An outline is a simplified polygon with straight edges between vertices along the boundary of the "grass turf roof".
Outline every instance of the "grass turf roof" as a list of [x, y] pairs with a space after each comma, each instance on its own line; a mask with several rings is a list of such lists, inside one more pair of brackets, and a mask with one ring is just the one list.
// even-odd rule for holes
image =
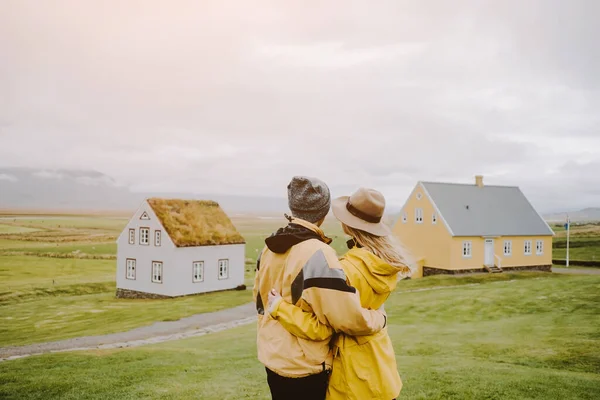
[[150, 198], [148, 202], [177, 247], [187, 247], [211, 245], [240, 244], [245, 243], [244, 239], [235, 227], [229, 218], [221, 208], [217, 202], [210, 201], [170, 199]]

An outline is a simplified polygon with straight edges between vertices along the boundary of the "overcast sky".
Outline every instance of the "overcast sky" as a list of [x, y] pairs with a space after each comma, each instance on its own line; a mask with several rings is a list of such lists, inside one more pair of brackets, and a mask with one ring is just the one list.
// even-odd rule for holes
[[93, 169], [107, 174], [137, 190], [148, 190], [284, 196], [287, 182], [293, 174], [316, 175], [330, 184], [334, 194], [346, 194], [361, 185], [377, 188], [394, 204], [402, 203], [418, 179], [472, 183], [474, 174], [484, 174], [486, 183], [519, 185], [541, 211], [600, 205], [600, 10], [600, 0], [349, 1], [243, 1], [1, 0], [0, 5], [0, 166]]

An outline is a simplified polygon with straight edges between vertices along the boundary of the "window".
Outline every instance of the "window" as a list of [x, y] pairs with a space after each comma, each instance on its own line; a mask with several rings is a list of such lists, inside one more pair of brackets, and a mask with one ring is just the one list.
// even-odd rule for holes
[[161, 232], [160, 230], [156, 230], [155, 233], [155, 246], [161, 246]]
[[418, 223], [423, 223], [423, 212], [422, 208], [416, 208], [415, 211], [415, 222]]
[[402, 215], [402, 221], [405, 225], [407, 222], [407, 215], [405, 211]]
[[219, 271], [218, 278], [221, 279], [227, 279], [229, 276], [228, 272], [229, 268], [229, 261], [228, 259], [218, 260], [218, 265]]
[[203, 261], [195, 261], [197, 262], [193, 262], [193, 282], [201, 282], [203, 281], [204, 263]]
[[140, 238], [139, 243], [142, 245], [149, 245], [149, 235], [150, 229], [148, 228], [140, 228]]
[[542, 255], [543, 253], [543, 241], [541, 240], [537, 240], [536, 243], [536, 255]]
[[129, 244], [135, 244], [135, 229], [129, 229]]
[[163, 262], [153, 261], [152, 264], [152, 282], [155, 283], [162, 283], [163, 281]]
[[504, 241], [504, 255], [507, 256], [511, 256], [512, 254], [512, 241], [508, 240], [506, 241]]
[[472, 242], [470, 241], [466, 241], [464, 242], [463, 243], [463, 258], [471, 258], [472, 254]]
[[418, 199], [416, 200], [421, 200], [422, 196], [422, 194], [421, 193], [417, 193], [416, 198]]
[[432, 215], [432, 224], [437, 224], [437, 214], [434, 212]]
[[524, 242], [524, 253], [525, 255], [529, 255], [533, 254], [531, 252], [532, 248], [532, 244], [531, 240], [528, 240]]
[[126, 279], [135, 280], [136, 278], [136, 260], [134, 259], [126, 259]]
[[143, 212], [143, 213], [140, 218], [140, 220], [150, 220], [150, 218], [147, 212]]

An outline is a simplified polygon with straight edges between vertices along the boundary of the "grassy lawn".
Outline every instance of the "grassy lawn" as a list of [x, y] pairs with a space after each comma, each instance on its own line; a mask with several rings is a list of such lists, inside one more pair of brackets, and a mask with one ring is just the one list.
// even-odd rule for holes
[[[596, 260], [600, 261], [600, 224], [584, 224], [580, 225], [572, 225], [570, 232], [570, 259], [575, 260]], [[553, 259], [566, 259], [566, 245], [567, 243], [566, 232], [563, 225], [553, 225], [552, 228], [556, 233], [553, 245]]]
[[128, 300], [115, 298], [115, 260], [100, 260], [56, 257], [88, 255], [115, 257], [117, 248], [115, 242], [97, 241], [99, 237], [116, 237], [127, 222], [125, 218], [87, 217], [43, 217], [21, 218], [1, 219], [2, 226], [9, 227], [0, 233], [0, 346], [19, 345], [70, 338], [80, 336], [119, 332], [150, 324], [157, 321], [175, 320], [198, 313], [210, 312], [243, 304], [251, 301], [251, 291], [234, 291], [164, 300]]
[[19, 345], [58, 340], [81, 336], [105, 334], [125, 331], [159, 321], [172, 321], [195, 314], [215, 311], [251, 302], [252, 298], [250, 291], [230, 291], [163, 300], [141, 300], [117, 299], [114, 295], [114, 284], [89, 284], [68, 286], [55, 290], [39, 290], [19, 298], [13, 298], [0, 304], [0, 346]]
[[22, 256], [0, 256], [0, 292], [21, 292], [37, 288], [47, 288], [78, 283], [82, 284], [96, 282], [115, 282], [115, 261], [105, 260], [57, 259], [57, 258]]
[[[600, 276], [553, 276], [549, 274], [516, 275], [526, 279], [508, 280], [486, 275], [463, 277], [439, 277], [403, 282], [386, 304], [389, 320], [389, 332], [395, 347], [399, 369], [404, 383], [401, 399], [596, 399], [600, 389]], [[255, 326], [250, 325], [212, 335], [132, 349], [53, 354], [0, 363], [0, 397], [26, 399], [241, 399], [269, 399], [264, 370], [256, 359]], [[446, 285], [450, 287], [426, 291], [406, 291]]]
[[[570, 258], [576, 260], [600, 260], [600, 234], [599, 236], [587, 237], [573, 237], [569, 244], [570, 248], [569, 250]], [[553, 244], [553, 258], [564, 259], [566, 258], [566, 238], [557, 238]]]

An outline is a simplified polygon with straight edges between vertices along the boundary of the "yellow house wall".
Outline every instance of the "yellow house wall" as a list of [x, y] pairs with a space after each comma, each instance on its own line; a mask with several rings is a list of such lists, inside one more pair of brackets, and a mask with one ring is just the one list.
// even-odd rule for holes
[[[467, 269], [479, 269], [483, 268], [484, 256], [484, 238], [480, 237], [454, 237], [452, 241], [451, 260], [451, 264], [448, 269], [454, 270]], [[471, 257], [467, 258], [463, 257], [463, 241], [472, 241], [472, 246]]]
[[[413, 275], [413, 278], [422, 277], [422, 266], [438, 268], [449, 268], [451, 264], [451, 246], [452, 238], [443, 221], [440, 215], [437, 215], [437, 224], [432, 224], [432, 218], [435, 208], [426, 195], [421, 185], [417, 185], [404, 207], [400, 216], [393, 229], [395, 236], [402, 242], [419, 264], [419, 271]], [[423, 208], [423, 222], [418, 224], [415, 220], [415, 208]], [[406, 213], [407, 218], [407, 222], [403, 223], [402, 213]], [[420, 193], [422, 199], [417, 199]]]
[[[501, 259], [502, 267], [548, 265], [552, 265], [552, 236], [537, 237], [533, 236], [531, 237], [503, 237], [495, 239], [495, 252]], [[512, 240], [512, 254], [509, 256], [504, 256], [504, 240]], [[531, 255], [525, 255], [524, 252], [525, 248], [524, 247], [526, 240], [531, 240], [532, 244], [532, 250]], [[537, 255], [536, 253], [536, 240], [543, 240], [543, 255]]]
[[[524, 237], [512, 236], [510, 237], [494, 237], [494, 253], [501, 258], [501, 267], [518, 267], [544, 265], [552, 265], [552, 236], [538, 236]], [[456, 237], [452, 239], [451, 260], [451, 267], [449, 268], [454, 270], [482, 268], [484, 263], [485, 238], [481, 237]], [[472, 251], [470, 259], [463, 257], [463, 241], [472, 241]], [[512, 254], [509, 256], [504, 256], [504, 240], [512, 240]], [[531, 240], [532, 244], [532, 250], [531, 255], [525, 255], [524, 246], [526, 240]], [[543, 255], [536, 255], [536, 240], [543, 240]], [[497, 258], [495, 262], [497, 265]]]

